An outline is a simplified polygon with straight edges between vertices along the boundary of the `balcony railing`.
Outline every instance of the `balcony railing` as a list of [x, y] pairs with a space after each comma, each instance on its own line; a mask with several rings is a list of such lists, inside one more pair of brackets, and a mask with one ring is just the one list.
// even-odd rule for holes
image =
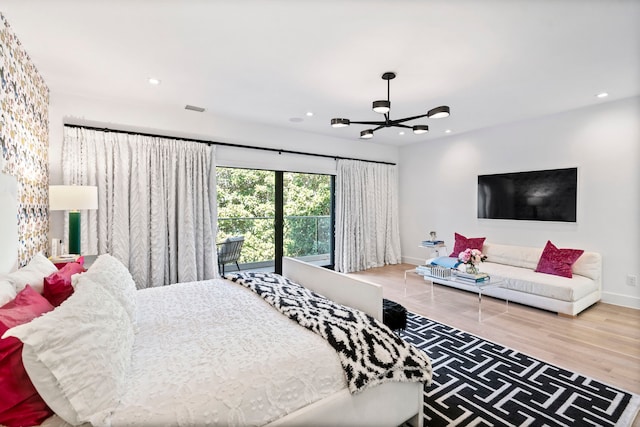
[[[218, 242], [230, 236], [242, 235], [245, 239], [239, 263], [242, 270], [274, 266], [274, 249], [275, 245], [274, 230], [274, 217], [236, 217], [234, 218], [218, 218]], [[329, 264], [331, 247], [331, 217], [327, 216], [284, 216], [284, 255], [317, 263], [321, 265]], [[226, 270], [231, 271], [235, 270], [235, 265], [228, 265]]]

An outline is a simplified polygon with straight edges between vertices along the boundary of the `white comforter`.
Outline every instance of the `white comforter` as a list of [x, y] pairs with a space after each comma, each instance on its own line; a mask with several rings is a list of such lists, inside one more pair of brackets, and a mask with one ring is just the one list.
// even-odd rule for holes
[[[137, 293], [137, 327], [128, 389], [112, 417], [112, 426], [227, 425], [263, 425], [345, 388], [346, 382], [337, 354], [324, 339], [284, 316], [251, 291], [229, 281], [217, 279], [142, 290]], [[44, 424], [56, 425], [54, 418]]]
[[262, 425], [346, 387], [344, 376], [336, 353], [325, 340], [283, 316], [250, 291], [228, 281], [220, 279], [138, 291], [138, 329], [134, 346], [131, 375], [131, 386], [113, 417], [113, 425], [188, 425]]

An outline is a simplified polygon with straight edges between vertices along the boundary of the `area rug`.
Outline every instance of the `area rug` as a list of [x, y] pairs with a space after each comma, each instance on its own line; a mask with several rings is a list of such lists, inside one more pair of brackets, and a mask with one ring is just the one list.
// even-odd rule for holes
[[433, 382], [431, 386], [425, 386], [424, 397], [424, 426], [630, 426], [640, 405], [640, 396], [602, 383], [591, 378], [546, 363], [514, 350], [409, 312], [407, 326], [401, 337], [426, 352], [432, 360]]

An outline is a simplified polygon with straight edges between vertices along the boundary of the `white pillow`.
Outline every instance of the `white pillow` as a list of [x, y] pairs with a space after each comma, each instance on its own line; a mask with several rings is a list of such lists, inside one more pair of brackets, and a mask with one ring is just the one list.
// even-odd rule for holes
[[109, 254], [104, 254], [99, 256], [87, 271], [81, 275], [75, 275], [71, 278], [74, 289], [78, 279], [81, 276], [91, 279], [105, 288], [125, 309], [129, 315], [132, 322], [135, 323], [136, 315], [136, 285], [129, 271], [119, 260]]
[[42, 294], [43, 290], [44, 278], [58, 271], [55, 265], [41, 253], [37, 253], [26, 266], [5, 276], [6, 279], [12, 282], [17, 293], [21, 291], [28, 284], [36, 291]]
[[7, 303], [15, 298], [17, 294], [13, 283], [7, 280], [3, 277], [0, 277], [0, 307]]
[[89, 422], [94, 425], [106, 425], [110, 414], [117, 405], [126, 388], [126, 376], [130, 365], [134, 334], [130, 319], [123, 307], [99, 284], [79, 274], [80, 278], [73, 294], [57, 308], [25, 324], [9, 329], [2, 337], [15, 336], [23, 342], [23, 363], [35, 387], [52, 410], [67, 422], [73, 425]]

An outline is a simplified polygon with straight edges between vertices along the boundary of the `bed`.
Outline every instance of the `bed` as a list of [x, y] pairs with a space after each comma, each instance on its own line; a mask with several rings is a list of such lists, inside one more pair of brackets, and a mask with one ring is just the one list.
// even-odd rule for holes
[[[322, 294], [331, 301], [317, 300], [311, 307], [330, 305], [331, 309], [352, 317], [354, 312], [369, 313], [365, 320], [382, 325], [382, 292], [379, 286], [292, 259], [283, 259], [283, 278], [239, 276], [180, 284], [137, 291], [129, 273], [115, 258], [103, 254], [85, 273], [70, 276], [76, 291], [58, 306], [26, 323], [14, 326], [3, 335], [3, 339], [19, 338], [23, 344], [22, 357], [25, 369], [39, 395], [56, 414], [42, 421], [43, 426], [89, 425], [136, 426], [160, 425], [375, 426], [398, 426], [406, 421], [422, 427], [423, 381], [430, 381], [430, 366], [408, 367], [396, 360], [391, 363], [404, 381], [397, 381], [390, 370], [367, 386], [359, 386], [356, 376], [345, 374], [345, 355], [335, 351], [330, 342], [308, 328], [309, 318], [302, 319], [305, 328], [290, 319], [300, 314], [290, 304], [291, 292]], [[272, 298], [250, 287], [264, 289], [265, 283], [259, 280], [277, 280], [289, 293], [282, 298]], [[404, 360], [421, 359], [410, 346], [397, 350]], [[10, 199], [11, 193], [4, 184], [10, 177], [0, 176], [0, 198]], [[343, 323], [328, 334], [336, 342], [351, 336], [340, 337]], [[2, 254], [17, 257], [17, 250], [3, 242]], [[371, 347], [374, 355], [382, 360], [385, 356], [384, 349]], [[422, 371], [420, 377], [406, 378], [406, 372]], [[5, 263], [5, 271], [16, 265], [14, 261]], [[339, 308], [335, 302], [358, 309]], [[273, 307], [273, 299], [278, 299], [282, 305]]]

